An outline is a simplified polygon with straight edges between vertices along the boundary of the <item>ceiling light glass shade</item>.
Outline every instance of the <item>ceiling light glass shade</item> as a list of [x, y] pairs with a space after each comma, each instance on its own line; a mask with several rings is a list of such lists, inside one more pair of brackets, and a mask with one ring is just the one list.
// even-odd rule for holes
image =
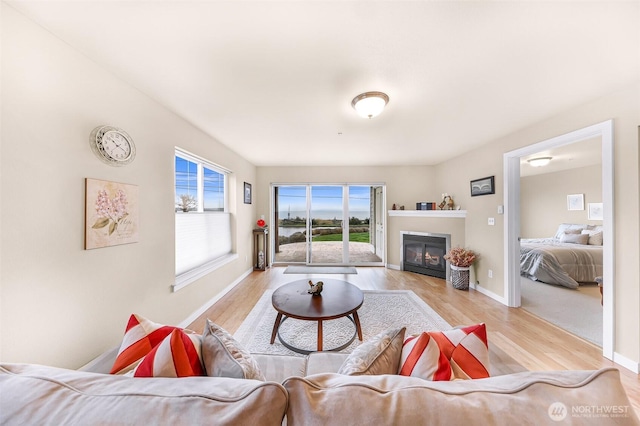
[[545, 166], [549, 164], [552, 158], [553, 157], [538, 157], [540, 158], [535, 158], [527, 160], [530, 165], [534, 167], [540, 167]]
[[372, 118], [380, 114], [389, 101], [389, 97], [385, 93], [379, 92], [366, 92], [355, 97], [352, 101], [352, 106], [360, 116], [367, 118]]

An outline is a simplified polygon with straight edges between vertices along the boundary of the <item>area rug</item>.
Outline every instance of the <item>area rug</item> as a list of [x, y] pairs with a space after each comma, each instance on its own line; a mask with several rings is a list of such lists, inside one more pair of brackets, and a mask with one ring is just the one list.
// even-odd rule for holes
[[521, 304], [522, 308], [539, 317], [553, 324], [597, 345], [602, 347], [603, 327], [603, 311], [600, 302], [599, 288], [595, 285], [582, 285], [576, 290], [533, 281], [521, 276]]
[[[407, 333], [411, 334], [432, 330], [446, 330], [452, 328], [447, 322], [413, 292], [408, 290], [394, 290], [384, 291], [364, 290], [364, 303], [358, 311], [363, 334], [363, 342], [385, 330], [396, 328], [407, 327]], [[267, 290], [233, 336], [247, 349], [252, 353], [304, 356], [285, 348], [276, 337], [274, 344], [270, 344], [271, 333], [277, 314], [271, 303], [272, 290]], [[317, 342], [317, 322], [288, 319], [281, 325], [280, 331], [283, 338], [292, 345], [302, 349], [315, 350]], [[324, 349], [335, 348], [348, 341], [354, 333], [354, 324], [347, 317], [323, 322]], [[362, 342], [357, 339], [341, 352], [349, 353]]]
[[344, 267], [322, 266], [289, 266], [285, 269], [284, 274], [357, 274], [357, 271], [355, 267]]

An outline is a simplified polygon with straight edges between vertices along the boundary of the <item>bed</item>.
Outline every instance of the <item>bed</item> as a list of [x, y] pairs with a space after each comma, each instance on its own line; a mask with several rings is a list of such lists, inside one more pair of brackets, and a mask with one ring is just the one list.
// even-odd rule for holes
[[602, 227], [593, 225], [573, 224], [562, 223], [553, 238], [522, 239], [520, 243], [520, 271], [522, 275], [533, 280], [574, 289], [578, 288], [579, 283], [586, 282], [593, 283], [596, 277], [603, 275], [603, 265]]

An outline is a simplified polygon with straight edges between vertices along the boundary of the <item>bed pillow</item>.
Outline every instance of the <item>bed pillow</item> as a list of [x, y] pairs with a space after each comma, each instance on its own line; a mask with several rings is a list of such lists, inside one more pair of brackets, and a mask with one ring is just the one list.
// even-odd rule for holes
[[176, 327], [163, 325], [156, 323], [136, 314], [132, 314], [129, 319], [122, 342], [110, 374], [124, 374], [132, 370], [138, 363], [138, 362], [150, 352], [172, 332]]
[[436, 340], [424, 332], [417, 336], [410, 336], [405, 340], [403, 345], [399, 373], [397, 374], [405, 376], [418, 377], [426, 380], [435, 381], [449, 381], [454, 379], [452, 368], [448, 358], [441, 351]]
[[592, 230], [583, 230], [582, 233], [588, 235], [588, 244], [591, 245], [596, 245], [600, 246], [603, 245], [603, 235], [602, 231]]
[[562, 235], [569, 231], [568, 233], [575, 233], [579, 234], [582, 230], [587, 228], [587, 225], [583, 224], [577, 224], [563, 223], [559, 225], [554, 238], [558, 240], [562, 238]]
[[347, 358], [339, 369], [338, 374], [351, 375], [367, 375], [398, 374], [406, 328], [404, 328], [390, 330], [380, 333], [357, 347]]
[[207, 318], [207, 323], [202, 336], [202, 344], [203, 358], [206, 375], [214, 377], [224, 377], [246, 379], [252, 379], [264, 381], [266, 380], [256, 361], [247, 350], [246, 350], [225, 330]]
[[204, 376], [204, 370], [202, 366], [201, 347], [201, 336], [188, 330], [174, 329], [168, 336], [148, 353], [137, 366], [133, 372], [133, 377], [169, 377], [174, 378], [196, 376]]
[[589, 240], [589, 235], [580, 233], [576, 234], [570, 234], [564, 233], [560, 239], [561, 244], [562, 243], [569, 243], [576, 244], [587, 245]]
[[455, 377], [461, 379], [471, 379], [486, 378], [490, 376], [489, 369], [489, 358], [488, 343], [485, 324], [481, 323], [473, 325], [445, 331], [432, 331], [427, 333], [436, 340], [441, 351], [450, 361]]

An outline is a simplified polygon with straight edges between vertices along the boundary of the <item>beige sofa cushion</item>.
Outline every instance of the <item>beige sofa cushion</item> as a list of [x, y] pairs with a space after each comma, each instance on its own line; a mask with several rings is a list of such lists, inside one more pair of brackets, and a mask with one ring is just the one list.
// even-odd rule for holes
[[[571, 371], [527, 372], [481, 379], [446, 382], [433, 382], [411, 377], [393, 375], [371, 376], [349, 376], [334, 374], [321, 374], [304, 378], [290, 378], [283, 383], [289, 394], [289, 406], [287, 412], [288, 426], [303, 425], [351, 424], [356, 418], [358, 424], [367, 425], [390, 424], [424, 425], [429, 424], [453, 425], [476, 424], [507, 425], [530, 424], [594, 424], [637, 424], [638, 420], [620, 382], [618, 369], [604, 369], [599, 371]], [[609, 417], [587, 416], [586, 411], [595, 411], [599, 407], [611, 413]], [[550, 417], [564, 415], [564, 422], [557, 423]]]
[[338, 372], [339, 374], [352, 375], [366, 375], [397, 374], [399, 367], [406, 328], [404, 327], [400, 329], [394, 329], [385, 331], [377, 335], [355, 348], [352, 353], [348, 355]]
[[0, 369], [0, 424], [56, 424], [173, 424], [214, 424], [235, 425], [240, 424], [281, 425], [287, 405], [287, 393], [281, 384], [251, 380], [214, 377], [189, 377], [176, 379], [158, 378], [136, 378], [75, 371], [37, 365], [21, 364], [1, 364]]
[[202, 336], [202, 357], [207, 376], [218, 377], [226, 377], [248, 379], [265, 380], [264, 376], [252, 355], [224, 329], [207, 318], [205, 329]]

